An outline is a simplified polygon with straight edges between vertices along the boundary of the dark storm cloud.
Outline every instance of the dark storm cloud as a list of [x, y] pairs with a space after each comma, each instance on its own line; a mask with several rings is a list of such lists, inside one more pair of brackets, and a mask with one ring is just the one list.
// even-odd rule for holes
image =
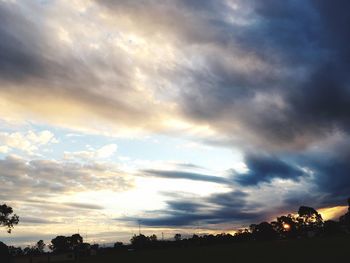
[[[245, 224], [267, 220], [274, 216], [295, 211], [302, 205], [312, 206], [316, 208], [331, 207], [345, 204], [350, 191], [350, 180], [347, 174], [350, 169], [349, 161], [350, 157], [349, 142], [346, 138], [339, 141], [321, 144], [314, 149], [303, 153], [284, 153], [280, 156], [262, 154], [246, 156], [245, 161], [248, 171], [242, 174], [234, 173], [232, 181], [223, 183], [234, 188], [243, 187], [249, 187], [250, 193], [233, 190], [227, 193], [216, 194], [203, 198], [192, 198], [179, 195], [168, 195], [172, 198], [167, 203], [167, 208], [163, 210], [150, 212], [150, 217], [141, 219], [142, 224], [146, 226], [169, 226], [169, 227], [204, 225], [227, 223]], [[270, 191], [274, 191], [270, 194], [278, 196], [280, 204], [276, 207], [274, 203], [266, 203], [264, 198], [260, 199], [258, 195]], [[289, 187], [282, 182], [279, 187], [272, 179], [292, 180], [295, 187]], [[194, 180], [202, 180], [201, 177]]]
[[[232, 223], [245, 223], [258, 220], [262, 217], [258, 213], [254, 212], [255, 207], [247, 204], [246, 200], [247, 194], [240, 191], [231, 191], [231, 192], [220, 194], [214, 194], [205, 198], [196, 198], [195, 200], [181, 196], [177, 196], [177, 200], [167, 201], [167, 210], [150, 212], [153, 217], [138, 219], [144, 226], [167, 226], [171, 227], [182, 226], [194, 226], [198, 224], [203, 224], [207, 226], [211, 224]], [[136, 220], [130, 218], [126, 220]]]
[[[190, 56], [191, 63], [175, 62], [175, 66], [157, 68], [156, 73], [162, 79], [175, 84], [176, 92], [165, 89], [155, 90], [172, 102], [176, 102], [186, 119], [208, 123], [232, 144], [241, 141], [241, 145], [269, 148], [304, 148], [311, 142], [322, 139], [338, 127], [348, 131], [350, 114], [347, 105], [349, 101], [349, 48], [347, 44], [349, 40], [348, 17], [346, 11], [349, 3], [345, 1], [279, 1], [275, 0], [261, 1], [151, 1], [116, 1], [104, 0], [95, 2], [94, 8], [105, 11], [113, 17], [126, 16], [132, 21], [129, 29], [146, 38], [160, 35], [165, 38], [185, 57]], [[55, 94], [92, 107], [93, 111], [104, 117], [135, 125], [150, 107], [140, 107], [128, 104], [119, 97], [135, 96], [132, 86], [133, 76], [128, 56], [121, 50], [113, 49], [113, 56], [119, 61], [107, 60], [99, 53], [85, 52], [83, 56], [76, 51], [84, 47], [78, 41], [73, 48], [65, 49], [56, 36], [50, 37], [50, 31], [59, 34], [51, 26], [40, 23], [16, 4], [1, 3], [0, 43], [1, 49], [0, 75], [3, 80], [19, 81], [24, 78], [31, 78], [30, 87], [26, 86], [8, 89], [9, 93], [21, 94], [25, 90], [32, 90], [31, 94], [38, 94], [49, 89]], [[108, 84], [98, 71], [110, 72], [117, 79]], [[33, 81], [34, 77], [39, 77], [41, 82]], [[146, 68], [145, 75], [152, 71]]]
[[264, 182], [269, 184], [274, 178], [288, 179], [296, 181], [305, 174], [301, 169], [290, 163], [282, 160], [275, 156], [264, 154], [247, 154], [245, 157], [245, 163], [249, 172], [240, 173], [235, 171], [231, 172], [230, 176], [226, 178], [225, 177], [215, 176], [206, 174], [176, 170], [154, 170], [150, 169], [141, 171], [148, 175], [162, 178], [179, 179], [184, 179], [196, 181], [209, 182], [221, 184], [230, 186], [236, 183], [243, 186], [254, 186]]
[[344, 25], [350, 24], [350, 18], [346, 10], [350, 7], [350, 2], [342, 0], [331, 1], [321, 1], [313, 0], [312, 2], [319, 14], [321, 18], [321, 26], [325, 28], [324, 43], [325, 48], [331, 48], [336, 56], [335, 63], [343, 63], [349, 66], [350, 50], [348, 43], [350, 36], [350, 32], [349, 28]]
[[[302, 172], [299, 170], [293, 174], [302, 176], [295, 177], [298, 187], [287, 189], [281, 198], [282, 204], [280, 211], [296, 210], [299, 206], [303, 205], [312, 206], [318, 208], [345, 205], [350, 193], [350, 177], [348, 176], [350, 155], [349, 147], [350, 143], [348, 138], [342, 138], [335, 142], [322, 144], [317, 146], [312, 150], [301, 153], [285, 154], [283, 155], [304, 168]], [[261, 177], [264, 178], [263, 174]]]
[[154, 170], [150, 169], [141, 171], [152, 176], [164, 178], [179, 179], [185, 179], [197, 181], [210, 182], [224, 184], [226, 184], [230, 182], [226, 179], [222, 177], [209, 175], [199, 173], [189, 172], [179, 171], [173, 170], [175, 171], [158, 170]]
[[314, 172], [314, 181], [315, 185], [314, 194], [320, 194], [321, 196], [319, 199], [322, 205], [327, 206], [344, 204], [345, 200], [349, 197], [350, 189], [350, 178], [349, 174], [350, 166], [350, 143], [349, 139], [345, 139], [329, 147], [325, 150], [304, 155], [304, 158], [299, 162], [308, 167]]
[[[345, 1], [330, 2], [324, 1], [298, 1], [272, 1], [250, 1], [255, 22], [236, 31], [227, 25], [225, 33], [231, 35], [231, 45], [220, 49], [228, 57], [237, 58], [237, 63], [243, 63], [239, 58], [240, 54], [250, 54], [256, 61], [252, 60], [252, 69], [245, 72], [234, 69], [230, 63], [225, 63], [225, 57], [216, 52], [203, 52], [203, 57], [206, 62], [206, 71], [198, 69], [191, 73], [189, 87], [182, 94], [182, 107], [187, 116], [214, 124], [222, 133], [238, 135], [247, 144], [251, 143], [266, 148], [305, 148], [310, 143], [326, 137], [337, 127], [348, 131], [350, 113], [347, 105], [350, 99], [348, 75], [344, 73], [349, 71], [349, 64], [345, 63], [349, 53], [348, 42], [349, 30], [347, 26], [348, 17], [343, 11], [337, 12], [338, 9], [345, 8], [349, 4]], [[257, 61], [263, 61], [266, 65], [258, 66]], [[325, 11], [329, 6], [330, 12]]]
[[0, 77], [12, 81], [30, 76], [36, 76], [45, 71], [45, 69], [40, 61], [39, 54], [35, 52], [37, 38], [43, 38], [36, 28], [33, 22], [20, 15], [20, 11], [14, 6], [1, 1], [0, 6]]
[[295, 167], [288, 163], [281, 160], [274, 156], [254, 155], [249, 155], [245, 157], [245, 162], [249, 170], [246, 174], [241, 174], [235, 177], [236, 182], [240, 184], [245, 186], [252, 185], [256, 185], [262, 182], [271, 182], [275, 178], [296, 180], [305, 174], [299, 169]]

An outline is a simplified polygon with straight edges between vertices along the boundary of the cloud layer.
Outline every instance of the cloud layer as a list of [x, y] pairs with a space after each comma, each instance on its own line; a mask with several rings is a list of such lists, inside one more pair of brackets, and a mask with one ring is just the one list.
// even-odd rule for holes
[[36, 160], [28, 161], [22, 158], [10, 156], [0, 161], [0, 165], [1, 175], [0, 173], [1, 188], [0, 199], [4, 201], [19, 200], [23, 200], [34, 197], [43, 198], [48, 198], [54, 196], [85, 191], [96, 191], [106, 189], [107, 185], [109, 190], [117, 191], [123, 191], [133, 186], [131, 178], [115, 167], [104, 164], [95, 163], [87, 164], [83, 164], [71, 162], [61, 162], [46, 160]]
[[[213, 195], [196, 203], [178, 196], [167, 202], [168, 209], [161, 218], [144, 219], [146, 225], [185, 225], [200, 221], [208, 223], [257, 219], [258, 206], [251, 207], [253, 193], [269, 199], [263, 191], [281, 185], [283, 192], [270, 213], [279, 206], [291, 207], [303, 201], [321, 206], [338, 205], [346, 198], [350, 191], [348, 152], [350, 125], [350, 63], [349, 1], [288, 0], [283, 2], [276, 0], [259, 1], [255, 0], [125, 1], [24, 1], [0, 1], [0, 106], [2, 110], [0, 118], [30, 121], [92, 133], [131, 137], [141, 133], [169, 134], [218, 147], [239, 149], [244, 157], [247, 172], [227, 171], [227, 177], [189, 171], [149, 169], [142, 172], [144, 176], [212, 182], [230, 187], [230, 191], [224, 195]], [[129, 181], [113, 168], [94, 163], [90, 165], [74, 162], [82, 158], [97, 158], [101, 155], [110, 157], [116, 150], [116, 145], [99, 151], [66, 152], [66, 159], [72, 162], [33, 160], [9, 157], [0, 161], [1, 199], [23, 198], [34, 190], [42, 196], [91, 189], [102, 189], [106, 184], [119, 190], [129, 187]], [[0, 132], [0, 153], [8, 153], [13, 147], [29, 153], [37, 150], [37, 146], [55, 141], [51, 134], [19, 133]], [[12, 191], [14, 185], [19, 189]]]
[[[342, 11], [347, 5], [345, 0], [330, 5], [323, 1], [288, 1], [282, 5], [273, 0], [262, 3], [255, 1], [208, 1], [204, 4], [194, 1], [137, 2], [133, 1], [75, 1], [73, 5], [65, 1], [47, 4], [34, 1], [24, 4], [2, 2], [0, 7], [3, 21], [0, 33], [2, 44], [1, 66], [2, 98], [19, 112], [22, 106], [51, 123], [89, 130], [109, 130], [104, 127], [123, 128], [127, 130], [162, 131], [169, 129], [165, 123], [175, 117], [191, 124], [192, 130], [197, 125], [207, 125], [218, 134], [218, 138], [230, 143], [274, 149], [289, 148], [300, 149], [319, 139], [326, 137], [336, 129], [348, 130], [348, 106], [349, 94], [346, 59], [349, 55], [347, 40], [346, 18]], [[31, 15], [37, 11], [41, 11], [43, 23]], [[38, 108], [34, 101], [39, 95], [45, 99]], [[96, 121], [92, 122], [81, 122], [88, 115]]]

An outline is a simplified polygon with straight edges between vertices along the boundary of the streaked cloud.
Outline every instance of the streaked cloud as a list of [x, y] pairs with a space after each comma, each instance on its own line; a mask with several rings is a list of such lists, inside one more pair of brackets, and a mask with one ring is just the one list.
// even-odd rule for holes
[[203, 174], [193, 172], [164, 170], [144, 170], [140, 172], [152, 176], [164, 178], [179, 179], [185, 179], [197, 181], [211, 182], [214, 183], [226, 184], [230, 181], [229, 180], [223, 177]]
[[[116, 167], [109, 165], [96, 163], [82, 164], [71, 162], [61, 162], [49, 160], [27, 160], [17, 157], [10, 156], [0, 161], [1, 172], [0, 179], [2, 186], [2, 190], [0, 196], [2, 200], [6, 201], [26, 199], [30, 197], [47, 198], [58, 195], [73, 193], [84, 191], [100, 190], [105, 189], [108, 185], [108, 189], [115, 191], [124, 191], [132, 187], [132, 179], [121, 171]], [[14, 186], [17, 191], [12, 191]]]

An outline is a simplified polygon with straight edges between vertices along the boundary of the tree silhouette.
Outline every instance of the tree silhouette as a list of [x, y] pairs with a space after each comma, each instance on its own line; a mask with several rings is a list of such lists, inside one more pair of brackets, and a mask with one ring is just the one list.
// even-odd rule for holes
[[324, 222], [323, 232], [326, 236], [330, 236], [340, 234], [341, 232], [340, 224], [337, 222], [332, 220], [328, 220]]
[[123, 242], [115, 242], [114, 244], [114, 248], [117, 249], [119, 249], [123, 247]]
[[130, 241], [133, 246], [139, 248], [140, 248], [144, 247], [148, 245], [150, 241], [150, 238], [142, 234], [138, 235], [134, 235], [131, 239]]
[[321, 214], [318, 213], [314, 208], [305, 206], [301, 206], [298, 211], [298, 218], [297, 218], [299, 225], [301, 231], [303, 232], [312, 230], [313, 231], [318, 230], [323, 227], [323, 220]]
[[6, 263], [10, 262], [10, 258], [11, 258], [8, 247], [7, 246], [7, 245], [0, 241], [0, 261]]
[[83, 244], [83, 238], [79, 235], [81, 234], [75, 234], [69, 237], [63, 236], [58, 236], [55, 238], [51, 240], [51, 245], [48, 247], [55, 252], [71, 251], [77, 248]]
[[12, 256], [20, 256], [24, 254], [24, 253], [21, 247], [9, 246], [8, 248], [9, 252], [11, 255]]
[[[44, 251], [46, 244], [42, 241], [44, 240], [40, 240], [33, 246], [28, 246], [23, 249], [22, 253], [25, 255], [39, 255], [44, 253]], [[11, 254], [15, 254], [20, 252], [21, 251], [16, 251], [16, 248], [11, 248]]]
[[24, 248], [23, 253], [25, 255], [34, 255], [38, 254], [38, 253], [35, 248], [34, 246], [28, 246]]
[[51, 245], [49, 246], [52, 251], [57, 252], [62, 252], [66, 251], [70, 249], [70, 244], [67, 238], [68, 237], [62, 236], [58, 236], [51, 240]]
[[45, 250], [46, 244], [42, 241], [44, 240], [39, 240], [36, 244], [36, 248], [39, 253], [44, 253], [44, 248]]
[[1, 205], [0, 206], [0, 225], [6, 228], [8, 233], [12, 233], [11, 232], [14, 227], [15, 224], [16, 226], [19, 222], [19, 217], [15, 214], [13, 214], [13, 209], [5, 204]]
[[276, 238], [277, 237], [277, 233], [274, 229], [272, 225], [267, 222], [262, 222], [262, 223], [255, 225], [257, 224], [254, 224], [250, 226], [253, 236], [258, 240], [271, 240]]
[[157, 237], [154, 233], [153, 235], [149, 236], [149, 240], [152, 242], [156, 242], [157, 241]]
[[295, 237], [297, 236], [298, 226], [298, 222], [296, 217], [290, 214], [289, 214], [286, 216], [282, 215], [284, 216], [277, 217], [276, 221], [272, 222], [271, 223], [271, 224], [276, 232], [279, 233], [280, 237], [285, 238], [290, 238]]
[[68, 242], [70, 243], [70, 247], [73, 249], [74, 249], [80, 246], [83, 242], [83, 236], [82, 238], [80, 234], [73, 234], [72, 236], [68, 238]]
[[[350, 198], [349, 201], [349, 208], [347, 213], [340, 218], [340, 222], [329, 220], [324, 222], [321, 215], [313, 207], [301, 206], [295, 215], [291, 214], [279, 216], [271, 223], [265, 222], [250, 225], [250, 230], [246, 229], [239, 230], [233, 235], [223, 233], [215, 235], [211, 234], [201, 235], [194, 234], [189, 238], [182, 238], [180, 233], [174, 235], [174, 241], [165, 240], [159, 241], [154, 233], [148, 237], [142, 234], [134, 235], [131, 239], [131, 245], [124, 245], [120, 242], [114, 243], [114, 248], [122, 251], [131, 248], [129, 247], [146, 249], [197, 246], [202, 246], [240, 242], [246, 242], [259, 241], [308, 237], [313, 237], [317, 235], [326, 237], [329, 236], [349, 233], [343, 225], [349, 226], [348, 221], [350, 213]], [[54, 252], [61, 252], [72, 251], [79, 256], [85, 256], [90, 255], [90, 250], [105, 250], [105, 248], [99, 248], [97, 244], [90, 246], [90, 244], [83, 242], [83, 239], [78, 233], [71, 236], [58, 236], [51, 241], [50, 249]], [[44, 252], [45, 245], [43, 241], [39, 240], [34, 247], [29, 246], [24, 249], [13, 247], [8, 247], [4, 244], [0, 242], [0, 262], [3, 263], [2, 259], [9, 255], [36, 255]], [[13, 210], [6, 210], [10, 212]]]
[[252, 237], [252, 233], [248, 230], [250, 229], [244, 228], [246, 229], [239, 229], [234, 235], [235, 240], [238, 241], [246, 241], [251, 239]]
[[178, 233], [174, 235], [174, 240], [177, 241], [181, 241], [181, 237], [182, 239], [181, 234]]
[[346, 228], [350, 228], [350, 197], [348, 200], [348, 212], [339, 218], [339, 220], [340, 224], [344, 226]]

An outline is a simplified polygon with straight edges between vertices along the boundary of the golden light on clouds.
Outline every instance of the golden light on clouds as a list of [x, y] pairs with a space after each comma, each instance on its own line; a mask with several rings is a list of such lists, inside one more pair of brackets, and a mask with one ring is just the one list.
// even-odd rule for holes
[[346, 206], [334, 206], [336, 207], [331, 207], [318, 209], [318, 212], [323, 216], [321, 217], [325, 220], [338, 220], [340, 216], [345, 214], [347, 211], [348, 207]]

